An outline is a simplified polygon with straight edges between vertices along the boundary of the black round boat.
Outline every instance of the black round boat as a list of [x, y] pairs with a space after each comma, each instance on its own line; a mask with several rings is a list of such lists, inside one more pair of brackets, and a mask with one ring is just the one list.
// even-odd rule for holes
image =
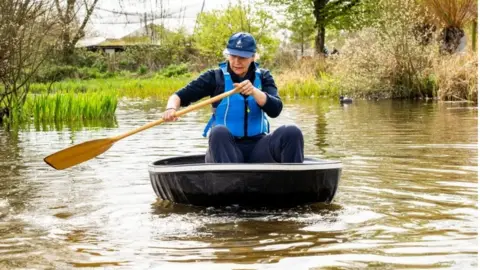
[[152, 186], [157, 196], [164, 200], [168, 200], [177, 203], [204, 206], [242, 205], [247, 206], [293, 206], [320, 202], [329, 203], [333, 200], [339, 183], [342, 167], [341, 162], [337, 161], [320, 160], [306, 157], [304, 163], [205, 163], [205, 155], [189, 155], [191, 156], [176, 157], [158, 160], [149, 165], [149, 173]]

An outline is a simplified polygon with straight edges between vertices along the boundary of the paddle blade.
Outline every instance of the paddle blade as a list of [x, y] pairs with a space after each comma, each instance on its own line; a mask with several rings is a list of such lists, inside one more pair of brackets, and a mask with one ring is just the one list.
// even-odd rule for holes
[[44, 161], [52, 167], [58, 170], [62, 170], [86, 161], [91, 159], [103, 153], [109, 149], [116, 141], [116, 140], [109, 138], [104, 139], [100, 139], [88, 141], [65, 149], [57, 152], [46, 157]]

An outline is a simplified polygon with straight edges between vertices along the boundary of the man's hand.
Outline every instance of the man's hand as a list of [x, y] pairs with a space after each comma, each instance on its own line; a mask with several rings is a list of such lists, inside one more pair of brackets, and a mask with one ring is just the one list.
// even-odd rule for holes
[[259, 106], [263, 106], [266, 102], [267, 97], [265, 93], [262, 91], [254, 87], [250, 81], [251, 80], [246, 80], [240, 83], [234, 83], [235, 87], [239, 86], [240, 88], [240, 93], [247, 96], [253, 96]]
[[176, 109], [180, 107], [181, 101], [178, 95], [174, 94], [172, 95], [171, 95], [167, 102], [166, 109], [163, 114], [162, 117], [166, 122], [172, 121], [176, 121], [178, 118], [179, 117], [175, 117]]
[[249, 96], [254, 94], [255, 90], [260, 91], [254, 87], [250, 81], [251, 80], [246, 80], [240, 83], [234, 83], [235, 88], [236, 87], [239, 86], [240, 88], [240, 93], [244, 95]]
[[175, 116], [176, 109], [172, 108], [169, 108], [164, 112], [162, 117], [164, 121], [168, 122], [173, 121], [179, 120], [177, 119], [179, 118]]

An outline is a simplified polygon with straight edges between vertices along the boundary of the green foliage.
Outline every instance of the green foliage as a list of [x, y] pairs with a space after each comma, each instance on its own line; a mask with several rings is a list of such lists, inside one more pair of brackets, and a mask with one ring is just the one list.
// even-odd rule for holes
[[[190, 61], [191, 56], [195, 50], [192, 48], [191, 39], [184, 28], [182, 28], [176, 31], [171, 31], [161, 26], [151, 26], [155, 32], [154, 36], [157, 37], [153, 41], [147, 40], [140, 44], [131, 44], [127, 46], [125, 52], [116, 53], [111, 65], [118, 69], [132, 71], [137, 71], [144, 65], [149, 71], [156, 71], [172, 64], [179, 64]], [[127, 44], [129, 39], [129, 37], [122, 39]]]
[[45, 83], [50, 82], [55, 82], [64, 80], [69, 79], [86, 79], [109, 78], [115, 75], [112, 73], [103, 71], [98, 68], [94, 67], [91, 68], [87, 67], [79, 67], [67, 65], [62, 66], [52, 65], [47, 65], [38, 72], [32, 79], [33, 82]]
[[76, 72], [77, 68], [73, 66], [65, 66], [49, 65], [39, 70], [33, 79], [33, 81], [38, 82], [50, 82], [59, 81], [68, 78], [72, 78]]
[[192, 79], [192, 75], [186, 74], [184, 76], [168, 78], [161, 75], [151, 78], [133, 79], [135, 78], [120, 78], [102, 79], [80, 80], [69, 80], [58, 82], [52, 84], [40, 83], [31, 84], [31, 92], [40, 94], [50, 92], [50, 93], [63, 92], [81, 93], [90, 92], [108, 92], [115, 91], [121, 97], [138, 97], [142, 98], [149, 97], [164, 97], [169, 95], [183, 87]]
[[381, 5], [378, 5], [378, 0], [361, 0], [357, 5], [352, 6], [350, 10], [344, 14], [333, 19], [327, 27], [329, 31], [337, 32], [342, 30], [347, 31], [353, 31], [362, 29], [362, 28], [371, 26], [381, 15], [385, 11], [381, 9]]
[[171, 65], [161, 70], [159, 73], [160, 76], [165, 77], [171, 78], [172, 77], [178, 77], [186, 75], [188, 76], [189, 74], [189, 72], [187, 64], [182, 64], [178, 65]]
[[214, 60], [214, 62], [220, 62], [223, 58], [223, 52], [229, 37], [234, 33], [242, 31], [251, 33], [257, 41], [258, 47], [257, 51], [261, 56], [263, 61], [267, 62], [271, 60], [279, 44], [278, 40], [272, 36], [274, 17], [264, 10], [259, 9], [255, 9], [249, 6], [234, 5], [230, 5], [224, 10], [214, 10], [198, 15], [198, 27], [195, 31], [194, 35], [195, 39], [195, 44], [203, 57]]
[[114, 91], [92, 92], [81, 93], [69, 91], [50, 94], [45, 93], [39, 94], [29, 94], [26, 99], [24, 104], [16, 107], [11, 113], [9, 117], [4, 119], [3, 123], [8, 126], [14, 124], [26, 123], [32, 118], [34, 122], [53, 121], [62, 121], [102, 119], [113, 119], [115, 115], [115, 111], [117, 107], [117, 95]]
[[[338, 0], [334, 1], [328, 0], [324, 0], [326, 3], [322, 9], [318, 11], [320, 16], [324, 18], [325, 26], [338, 24], [338, 22], [345, 21], [344, 18], [348, 18], [348, 15], [352, 13], [353, 9], [361, 3], [361, 0]], [[351, 22], [346, 22], [349, 23]]]
[[[402, 0], [353, 0], [301, 0], [297, 1], [279, 0], [259, 0], [282, 8], [286, 21], [279, 26], [292, 32], [290, 41], [297, 45], [307, 46], [326, 27], [327, 40], [336, 42], [335, 47], [340, 49], [340, 54], [322, 60], [314, 59], [310, 62], [296, 60], [295, 55], [289, 50], [278, 50], [280, 41], [272, 37], [277, 23], [271, 14], [271, 6], [264, 8], [259, 5], [230, 5], [224, 10], [215, 10], [201, 14], [193, 36], [189, 35], [185, 30], [171, 31], [162, 26], [152, 25], [152, 33], [142, 36], [130, 36], [110, 43], [126, 44], [126, 50], [112, 55], [101, 52], [92, 52], [85, 49], [78, 49], [68, 58], [72, 60], [70, 65], [57, 64], [62, 52], [43, 62], [38, 71], [26, 84], [0, 85], [0, 95], [13, 90], [16, 85], [22, 85], [21, 93], [10, 103], [7, 111], [4, 104], [0, 104], [0, 114], [9, 113], [10, 117], [4, 121], [26, 121], [31, 118], [52, 121], [59, 119], [88, 119], [116, 107], [116, 102], [97, 96], [87, 102], [86, 95], [91, 96], [98, 92], [113, 93], [121, 97], [149, 98], [154, 97], [166, 98], [174, 92], [188, 84], [195, 74], [190, 72], [203, 71], [223, 60], [223, 51], [229, 36], [238, 31], [251, 32], [257, 40], [262, 64], [275, 72], [292, 71], [275, 77], [281, 95], [294, 97], [331, 96], [346, 94], [367, 97], [401, 98], [435, 96], [445, 99], [476, 99], [478, 90], [476, 73], [477, 59], [471, 57], [464, 59], [447, 59], [438, 55], [438, 49], [431, 41], [424, 45], [418, 40], [417, 25], [421, 27], [432, 22], [432, 15], [421, 9], [421, 2], [447, 2], [451, 0]], [[469, 8], [462, 8], [460, 16], [464, 22]], [[27, 75], [36, 68], [34, 64], [21, 72]], [[452, 16], [457, 16], [454, 6], [448, 6]], [[38, 94], [25, 96], [28, 91]], [[443, 6], [437, 6], [438, 11], [444, 10]], [[465, 3], [474, 3], [470, 0], [461, 0]], [[85, 109], [88, 102], [93, 106]]]
[[182, 51], [181, 47], [177, 47], [173, 46], [169, 47], [166, 45], [162, 46], [148, 45], [140, 45], [133, 47], [127, 47], [126, 51], [115, 55], [119, 68], [132, 71], [137, 70], [143, 65], [153, 72], [171, 64], [178, 64], [188, 60], [188, 57], [185, 51]]
[[[352, 12], [352, 8], [359, 4], [361, 0], [300, 0], [296, 1], [282, 0], [264, 0], [267, 4], [284, 8], [283, 12], [288, 17], [294, 17], [298, 14], [303, 15], [300, 20], [304, 19], [307, 20], [307, 27], [308, 25], [308, 18], [304, 16], [308, 14], [314, 18], [314, 25], [316, 30], [315, 47], [318, 54], [324, 53], [325, 37], [325, 31], [328, 26], [335, 25], [345, 17]], [[295, 27], [294, 30], [298, 35], [302, 36], [303, 28]]]
[[[74, 59], [73, 63], [75, 66], [84, 67], [95, 67], [106, 66], [106, 63], [108, 63], [109, 57], [108, 55], [100, 51], [96, 52], [90, 51], [84, 48], [80, 48], [75, 50], [74, 55], [71, 57]], [[53, 63], [57, 63], [56, 59], [51, 59], [52, 64]]]
[[31, 79], [42, 65], [51, 53], [55, 45], [58, 35], [53, 29], [57, 29], [57, 22], [51, 9], [52, 5], [44, 1], [32, 1], [11, 0], [7, 1], [0, 1], [0, 102], [0, 121], [2, 121], [3, 115], [14, 114], [14, 111], [23, 104], [28, 93]]
[[430, 96], [434, 95], [435, 84], [430, 77], [432, 73], [433, 62], [439, 56], [435, 54], [439, 49], [433, 45], [425, 45], [418, 41], [413, 30], [413, 26], [424, 20], [421, 10], [415, 0], [398, 1], [394, 0], [378, 0], [377, 7], [381, 12], [378, 17], [373, 19], [370, 27], [357, 31], [346, 42], [342, 49], [339, 57], [333, 61], [333, 65], [329, 72], [340, 81], [342, 92], [353, 96], [387, 98], [412, 98]]
[[302, 81], [292, 80], [288, 81], [281, 87], [281, 91], [279, 91], [280, 96], [293, 97], [293, 98], [300, 97], [308, 97], [317, 96], [314, 94], [317, 94], [319, 89], [320, 89], [319, 82], [313, 78], [308, 78]]
[[[193, 47], [191, 38], [184, 28], [175, 31], [171, 31], [161, 26], [152, 26], [156, 40], [150, 40], [150, 34], [147, 36], [128, 36], [118, 40], [108, 40], [102, 43], [102, 45], [123, 45], [126, 50], [112, 55], [105, 53], [100, 49], [95, 53], [84, 48], [79, 48], [74, 50], [73, 54], [69, 56], [70, 65], [59, 64], [59, 60], [62, 56], [63, 51], [54, 51], [52, 57], [42, 65], [39, 71], [39, 75], [34, 77], [34, 82], [42, 82], [57, 81], [71, 78], [75, 79], [80, 78], [102, 78], [111, 76], [111, 72], [119, 73], [126, 71], [143, 75], [150, 72], [155, 72], [170, 65], [176, 65], [188, 62], [195, 58], [196, 51]], [[83, 70], [80, 68], [89, 68]]]
[[141, 65], [138, 70], [138, 74], [143, 75], [147, 73], [147, 67], [145, 65]]
[[292, 20], [290, 25], [288, 27], [289, 30], [292, 31], [291, 41], [300, 44], [306, 44], [310, 43], [313, 39], [313, 35], [315, 31], [315, 26], [313, 16], [305, 15], [296, 17]]
[[279, 84], [279, 94], [284, 97], [291, 98], [298, 98], [325, 97], [337, 97], [340, 90], [340, 83], [338, 79], [326, 73], [322, 73], [320, 78], [316, 78], [312, 76], [308, 76], [304, 78], [300, 77], [295, 78], [291, 78]]
[[316, 27], [315, 22], [315, 18], [311, 9], [311, 4], [306, 1], [300, 1], [295, 5], [289, 6], [288, 12], [285, 13], [286, 19], [284, 23], [280, 23], [280, 27], [290, 30], [292, 33], [290, 37], [290, 41], [301, 46], [302, 50], [309, 47], [309, 43], [314, 39], [314, 35]]

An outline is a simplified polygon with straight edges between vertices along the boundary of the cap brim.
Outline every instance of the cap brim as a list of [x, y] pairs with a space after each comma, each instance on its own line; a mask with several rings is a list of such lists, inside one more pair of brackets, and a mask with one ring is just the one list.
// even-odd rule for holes
[[233, 55], [242, 57], [247, 58], [253, 57], [255, 54], [254, 52], [250, 52], [242, 51], [234, 49], [226, 48], [224, 52], [230, 55]]

